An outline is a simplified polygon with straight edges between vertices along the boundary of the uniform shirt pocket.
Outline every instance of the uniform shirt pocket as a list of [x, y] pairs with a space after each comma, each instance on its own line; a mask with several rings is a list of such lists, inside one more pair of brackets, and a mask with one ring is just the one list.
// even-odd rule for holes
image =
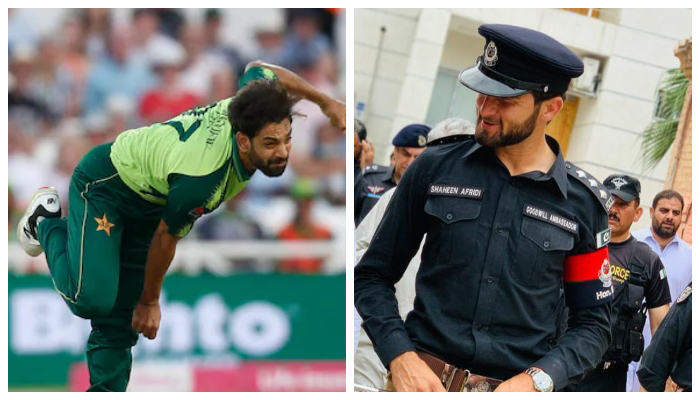
[[524, 285], [536, 287], [543, 287], [559, 282], [563, 271], [563, 262], [567, 251], [572, 250], [574, 243], [574, 234], [549, 223], [524, 216], [521, 226], [521, 235], [518, 245], [516, 258], [511, 265], [511, 275], [514, 280]]
[[440, 196], [429, 196], [426, 202], [425, 209], [426, 213], [438, 219], [430, 222], [430, 229], [439, 233], [440, 251], [438, 258], [439, 262], [445, 264], [469, 264], [473, 258], [475, 251], [474, 243], [477, 227], [477, 220], [481, 210], [481, 201], [456, 197]]

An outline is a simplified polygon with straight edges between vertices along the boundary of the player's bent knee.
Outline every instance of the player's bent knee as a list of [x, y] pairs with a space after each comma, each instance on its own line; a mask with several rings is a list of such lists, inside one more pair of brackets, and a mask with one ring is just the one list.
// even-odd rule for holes
[[100, 299], [80, 298], [78, 302], [71, 307], [76, 316], [86, 319], [92, 319], [106, 316], [110, 314], [114, 306], [114, 301], [105, 301]]

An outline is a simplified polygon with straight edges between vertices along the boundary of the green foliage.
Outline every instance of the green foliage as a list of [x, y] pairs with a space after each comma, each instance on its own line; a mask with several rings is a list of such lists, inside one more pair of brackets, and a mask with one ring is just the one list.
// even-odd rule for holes
[[656, 100], [656, 107], [653, 120], [645, 129], [642, 135], [642, 163], [645, 171], [655, 167], [668, 151], [674, 142], [680, 115], [684, 102], [689, 82], [684, 73], [679, 69], [671, 69], [666, 72], [659, 85]]

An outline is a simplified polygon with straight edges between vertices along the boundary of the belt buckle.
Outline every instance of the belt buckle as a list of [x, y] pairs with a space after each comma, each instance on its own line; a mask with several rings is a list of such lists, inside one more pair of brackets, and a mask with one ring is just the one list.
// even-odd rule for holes
[[446, 389], [448, 391], [452, 383], [457, 370], [456, 367], [445, 363], [441, 379], [442, 383]]

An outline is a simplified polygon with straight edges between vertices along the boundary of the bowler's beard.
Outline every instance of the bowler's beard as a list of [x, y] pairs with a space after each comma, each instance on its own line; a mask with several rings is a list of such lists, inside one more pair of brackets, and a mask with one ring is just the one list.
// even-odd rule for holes
[[663, 220], [659, 222], [656, 218], [652, 218], [652, 228], [657, 235], [661, 238], [667, 239], [673, 237], [676, 233], [680, 225], [671, 227], [666, 226], [662, 225]]
[[502, 120], [487, 122], [493, 122], [498, 124], [500, 128], [497, 132], [492, 134], [487, 132], [481, 125], [482, 117], [478, 116], [475, 132], [475, 136], [478, 143], [484, 147], [493, 148], [514, 145], [519, 143], [530, 137], [534, 130], [541, 105], [541, 102], [533, 111], [530, 117], [524, 122], [520, 124], [516, 124], [511, 126], [508, 132], [505, 132], [502, 127]]
[[[272, 177], [277, 177], [283, 174], [288, 162], [288, 158], [271, 158], [266, 161], [260, 158], [255, 151], [254, 146], [251, 147], [249, 154], [249, 160], [254, 166], [257, 169], [267, 176]], [[272, 166], [272, 164], [280, 163], [282, 161], [286, 162], [281, 166]]]

